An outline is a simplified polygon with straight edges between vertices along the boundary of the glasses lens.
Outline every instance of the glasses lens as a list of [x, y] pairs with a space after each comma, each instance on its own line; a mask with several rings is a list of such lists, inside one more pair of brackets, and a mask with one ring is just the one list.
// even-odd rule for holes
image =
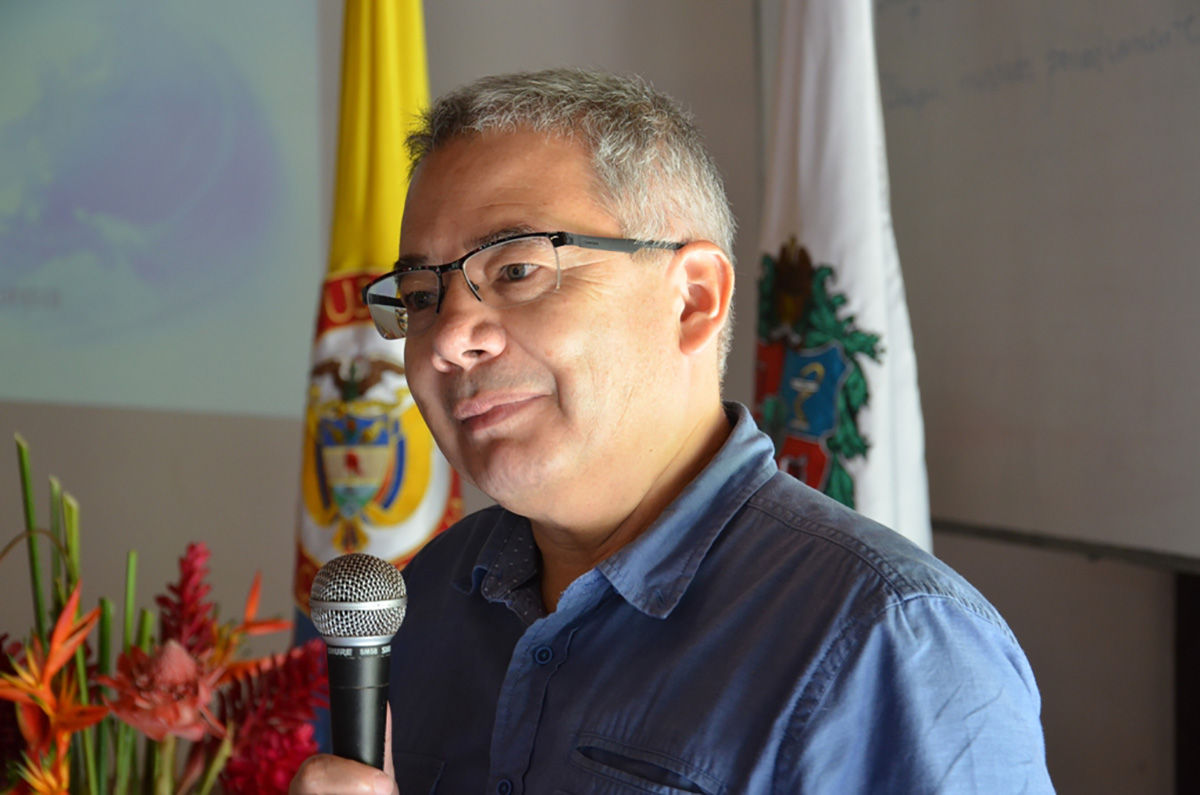
[[417, 270], [398, 274], [393, 274], [371, 285], [367, 292], [367, 300], [370, 313], [381, 335], [388, 339], [396, 339], [421, 332], [431, 326], [435, 318], [439, 286], [437, 274], [427, 270]]
[[438, 276], [435, 272], [428, 270], [415, 270], [398, 274], [396, 281], [397, 297], [403, 308], [401, 315], [406, 322], [406, 335], [419, 334], [432, 326], [436, 318], [440, 287]]
[[[530, 302], [557, 290], [561, 281], [557, 250], [548, 238], [539, 235], [512, 240], [490, 246], [469, 257], [462, 266], [464, 276], [477, 296], [491, 307], [504, 308]], [[422, 333], [435, 323], [441, 289], [438, 273], [431, 270], [413, 270], [393, 274], [369, 286], [366, 295], [369, 311], [381, 335], [389, 340]]]
[[464, 274], [474, 286], [481, 300], [493, 307], [502, 308], [530, 302], [557, 290], [559, 285], [559, 263], [556, 249], [547, 237], [535, 236], [507, 241], [481, 250], [466, 260], [463, 266]]
[[407, 318], [398, 296], [396, 276], [390, 275], [368, 286], [365, 295], [367, 307], [380, 335], [387, 339], [399, 339], [407, 334]]

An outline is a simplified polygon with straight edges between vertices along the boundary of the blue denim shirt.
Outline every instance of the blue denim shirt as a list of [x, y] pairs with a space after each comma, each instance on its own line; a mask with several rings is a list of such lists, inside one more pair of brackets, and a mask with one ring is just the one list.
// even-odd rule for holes
[[954, 572], [898, 535], [852, 512], [776, 470], [771, 442], [757, 430], [745, 407], [729, 404], [733, 433], [713, 461], [641, 537], [574, 582], [548, 616], [541, 605], [538, 556], [527, 520], [496, 507], [474, 514], [429, 544], [406, 570], [410, 611], [393, 645], [392, 693], [394, 758], [401, 794], [436, 793], [729, 793], [1051, 793], [1039, 716], [1040, 700], [1031, 670], [1008, 626], [982, 596]]

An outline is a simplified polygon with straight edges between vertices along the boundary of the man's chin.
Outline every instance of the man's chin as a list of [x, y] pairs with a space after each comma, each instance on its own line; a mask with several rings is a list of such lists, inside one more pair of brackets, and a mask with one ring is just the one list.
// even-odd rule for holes
[[497, 471], [489, 472], [486, 476], [477, 472], [473, 480], [477, 488], [498, 504], [511, 512], [531, 518], [546, 513], [547, 503], [554, 500], [556, 478], [542, 468], [533, 470], [511, 467]]

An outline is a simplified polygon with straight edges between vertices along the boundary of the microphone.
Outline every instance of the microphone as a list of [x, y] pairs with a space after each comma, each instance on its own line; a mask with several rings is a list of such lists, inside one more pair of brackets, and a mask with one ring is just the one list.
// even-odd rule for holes
[[352, 553], [334, 559], [321, 567], [312, 584], [309, 604], [312, 621], [326, 643], [332, 743], [332, 754], [383, 769], [391, 641], [403, 621], [407, 603], [406, 587], [400, 572], [390, 563], [368, 554]]

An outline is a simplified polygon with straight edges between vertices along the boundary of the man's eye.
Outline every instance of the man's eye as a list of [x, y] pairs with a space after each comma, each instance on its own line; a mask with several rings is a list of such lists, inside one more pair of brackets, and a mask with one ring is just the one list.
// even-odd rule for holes
[[414, 291], [405, 293], [401, 296], [405, 309], [410, 313], [434, 307], [436, 305], [437, 297], [436, 293], [432, 291]]
[[500, 271], [500, 281], [511, 282], [524, 280], [530, 276], [540, 267], [531, 263], [511, 263], [502, 267]]

